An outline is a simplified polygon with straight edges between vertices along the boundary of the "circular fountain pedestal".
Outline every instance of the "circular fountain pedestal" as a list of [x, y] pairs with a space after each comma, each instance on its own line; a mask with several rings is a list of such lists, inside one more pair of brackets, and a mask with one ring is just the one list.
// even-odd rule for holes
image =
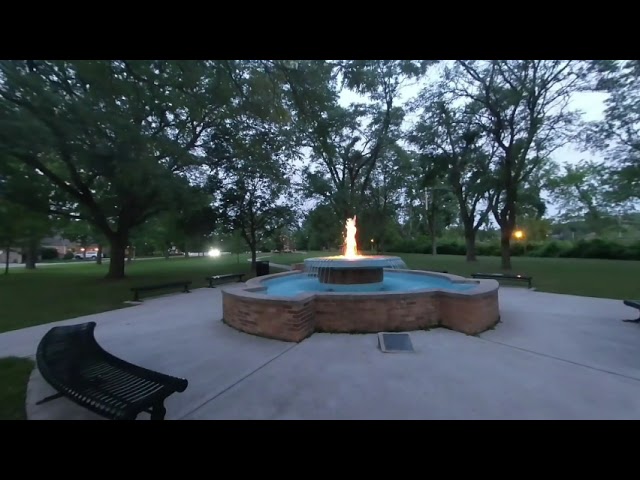
[[355, 258], [346, 258], [342, 256], [331, 257], [309, 258], [304, 261], [305, 270], [312, 275], [317, 275], [319, 282], [324, 284], [345, 285], [352, 285], [373, 284], [382, 283], [384, 278], [384, 268], [407, 268], [401, 258], [392, 256], [380, 256], [362, 256]]
[[320, 267], [318, 270], [318, 279], [320, 283], [327, 284], [347, 285], [381, 283], [383, 280], [383, 267], [357, 268], [346, 268]]

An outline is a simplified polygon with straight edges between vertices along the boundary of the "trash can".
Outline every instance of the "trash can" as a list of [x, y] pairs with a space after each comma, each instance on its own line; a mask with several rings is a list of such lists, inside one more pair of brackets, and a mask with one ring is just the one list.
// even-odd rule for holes
[[270, 266], [269, 261], [257, 261], [256, 264], [256, 276], [260, 276], [269, 275], [270, 271]]

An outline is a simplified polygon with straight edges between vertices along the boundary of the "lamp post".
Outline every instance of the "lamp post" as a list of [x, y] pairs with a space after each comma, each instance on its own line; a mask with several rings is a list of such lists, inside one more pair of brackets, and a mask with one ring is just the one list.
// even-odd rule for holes
[[374, 250], [374, 240], [372, 237], [370, 241], [371, 245], [371, 251], [373, 254]]

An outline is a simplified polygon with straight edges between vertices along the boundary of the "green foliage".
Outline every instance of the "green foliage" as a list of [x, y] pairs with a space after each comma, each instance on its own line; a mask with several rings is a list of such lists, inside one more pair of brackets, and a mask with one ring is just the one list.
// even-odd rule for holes
[[613, 200], [623, 202], [631, 199], [640, 200], [640, 62], [636, 60], [594, 60], [591, 65], [594, 76], [594, 90], [606, 93], [604, 119], [586, 128], [584, 138], [588, 146], [606, 155], [606, 159], [610, 167], [608, 177], [601, 178], [601, 182], [610, 185], [610, 193]]
[[[577, 242], [558, 241], [542, 242], [516, 242], [511, 244], [511, 255], [515, 257], [524, 256], [554, 258], [576, 258], [614, 260], [640, 260], [640, 241], [635, 242], [627, 245], [616, 242], [599, 239], [592, 240], [581, 240]], [[421, 253], [426, 254], [430, 253], [430, 244], [425, 236], [414, 240], [404, 239], [391, 245], [389, 250], [398, 253]], [[464, 242], [452, 241], [438, 242], [437, 250], [439, 255], [465, 255], [466, 249]], [[476, 247], [478, 256], [501, 256], [501, 248], [498, 241], [492, 242], [478, 242]]]
[[113, 244], [109, 275], [117, 279], [124, 275], [123, 249], [127, 244], [130, 231], [150, 218], [180, 202], [189, 169], [201, 161], [203, 143], [208, 139], [214, 126], [229, 115], [235, 93], [232, 80], [219, 62], [204, 61], [168, 60], [12, 61], [0, 61], [0, 154], [23, 167], [31, 178], [44, 178], [54, 190], [46, 209], [61, 215], [87, 219]]
[[59, 258], [59, 253], [57, 249], [49, 247], [45, 247], [47, 248], [41, 248], [40, 251], [40, 255], [42, 260], [50, 260]]

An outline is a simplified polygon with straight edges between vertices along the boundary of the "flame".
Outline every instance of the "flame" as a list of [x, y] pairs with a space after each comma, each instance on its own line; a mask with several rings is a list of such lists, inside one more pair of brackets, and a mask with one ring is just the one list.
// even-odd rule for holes
[[352, 218], [347, 219], [346, 224], [346, 230], [344, 258], [351, 259], [359, 258], [360, 256], [357, 249], [356, 234], [357, 230], [356, 225], [356, 215]]

